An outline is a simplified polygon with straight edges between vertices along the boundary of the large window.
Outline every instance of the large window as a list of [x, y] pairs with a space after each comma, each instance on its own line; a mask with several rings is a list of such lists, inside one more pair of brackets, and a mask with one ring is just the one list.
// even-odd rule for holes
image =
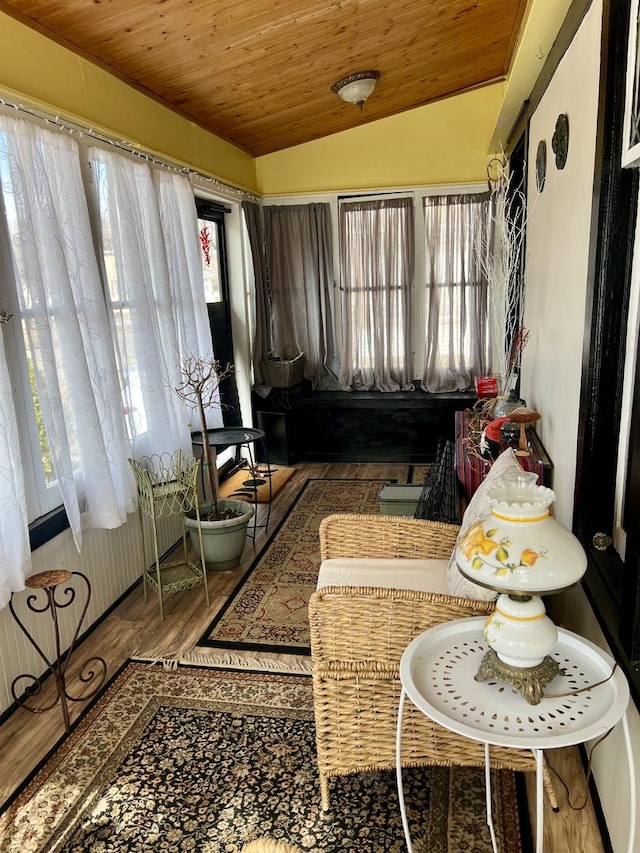
[[17, 293], [13, 284], [15, 278], [12, 255], [9, 242], [10, 236], [18, 233], [17, 216], [7, 157], [0, 157], [0, 183], [3, 189], [5, 219], [0, 224], [0, 306], [14, 317], [4, 325], [4, 337], [11, 374], [15, 403], [21, 427], [20, 436], [22, 453], [29, 463], [25, 466], [25, 483], [29, 523], [51, 511], [62, 502], [53, 465], [52, 457], [43, 421], [41, 408], [35, 381], [34, 360], [39, 354], [33, 350], [31, 342], [36, 340], [33, 310], [27, 299], [27, 303], [21, 312]]
[[[339, 385], [342, 389], [391, 391], [410, 390], [419, 386], [428, 391], [452, 391], [473, 388], [475, 376], [492, 369], [493, 331], [489, 326], [490, 289], [486, 267], [480, 259], [486, 255], [494, 224], [489, 194], [479, 185], [450, 189], [447, 195], [429, 192], [426, 188], [364, 196], [309, 195], [302, 206], [300, 197], [281, 198], [265, 209], [265, 222], [269, 211], [284, 210], [286, 205], [297, 207], [327, 206], [331, 209], [334, 277], [336, 282], [335, 312], [331, 312], [331, 326], [339, 343]], [[309, 236], [301, 249], [314, 259], [318, 269], [326, 262], [326, 250], [320, 251]], [[268, 258], [272, 288], [279, 259], [272, 257], [273, 248], [267, 239]], [[308, 359], [304, 374], [322, 388], [322, 372], [309, 376], [310, 366]], [[279, 329], [281, 338], [287, 339], [287, 327]], [[432, 366], [430, 373], [425, 369], [429, 359]]]
[[489, 193], [473, 195], [430, 196], [424, 199], [425, 249], [425, 281], [427, 289], [427, 306], [424, 328], [427, 351], [423, 387], [432, 392], [463, 390], [473, 386], [474, 378], [486, 372], [489, 362], [488, 312], [489, 282], [483, 256], [489, 245], [491, 220]]
[[100, 226], [103, 272], [107, 305], [111, 311], [113, 332], [116, 340], [124, 412], [127, 424], [128, 435], [130, 440], [147, 432], [147, 418], [141, 386], [141, 374], [136, 351], [136, 346], [132, 322], [132, 296], [129, 291], [121, 260], [118, 257], [114, 248], [114, 230], [118, 230], [118, 208], [115, 199], [109, 197], [106, 165], [96, 160], [93, 164], [92, 172], [94, 181]]
[[[187, 353], [211, 354], [212, 346], [203, 282], [203, 256], [192, 187], [187, 176], [108, 149], [92, 149], [71, 135], [43, 128], [36, 122], [0, 115], [0, 190], [4, 207], [0, 225], [0, 309], [3, 314], [0, 356], [11, 383], [9, 425], [17, 423], [10, 450], [12, 458], [13, 529], [32, 526], [32, 549], [70, 525], [79, 550], [84, 527], [118, 527], [137, 506], [127, 458], [180, 448], [191, 453], [190, 414], [174, 393], [181, 356]], [[220, 232], [215, 233], [212, 249], [218, 265], [209, 283], [213, 295], [222, 293]], [[0, 551], [6, 571], [11, 571], [4, 540]], [[92, 164], [86, 172], [81, 165], [85, 160]]]
[[[205, 286], [205, 295], [211, 335], [215, 343], [216, 358], [223, 364], [234, 363], [233, 337], [232, 333], [225, 224], [225, 215], [230, 212], [229, 208], [217, 202], [202, 198], [196, 198], [202, 269]], [[232, 374], [225, 382], [221, 390], [222, 404], [222, 418], [225, 425], [234, 426], [242, 425], [236, 381]]]
[[414, 207], [412, 198], [343, 202], [340, 207], [340, 265], [343, 318], [343, 335], [341, 385], [359, 390], [403, 390], [411, 387], [411, 346], [410, 315], [411, 292], [414, 273]]

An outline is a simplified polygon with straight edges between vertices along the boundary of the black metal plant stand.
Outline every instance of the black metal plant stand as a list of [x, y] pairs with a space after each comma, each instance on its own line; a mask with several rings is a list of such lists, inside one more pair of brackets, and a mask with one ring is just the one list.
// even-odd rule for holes
[[[21, 707], [35, 713], [48, 711], [60, 702], [66, 732], [70, 732], [70, 719], [68, 702], [82, 702], [94, 697], [106, 678], [107, 666], [103, 658], [95, 656], [88, 659], [83, 663], [78, 675], [80, 682], [92, 689], [76, 697], [68, 692], [66, 681], [67, 670], [91, 596], [91, 587], [88, 579], [83, 573], [64, 570], [52, 570], [36, 574], [24, 581], [28, 588], [45, 592], [46, 601], [36, 593], [27, 596], [26, 606], [34, 613], [49, 613], [52, 623], [55, 641], [55, 658], [50, 661], [33, 637], [16, 612], [13, 601], [15, 594], [11, 596], [9, 607], [15, 621], [44, 662], [54, 678], [56, 689], [56, 697], [47, 704], [39, 706], [30, 702], [42, 689], [41, 679], [29, 673], [20, 674], [12, 681], [11, 692], [14, 699]], [[70, 582], [72, 577], [80, 578], [86, 586], [86, 600], [71, 643], [67, 651], [62, 653], [58, 617], [58, 611], [70, 606], [78, 594]], [[15, 686], [24, 679], [29, 679], [31, 683], [19, 694]]]
[[[265, 437], [264, 431], [256, 428], [240, 427], [222, 427], [220, 428], [211, 428], [207, 430], [210, 447], [212, 451], [212, 464], [215, 465], [215, 457], [219, 451], [231, 446], [240, 447], [245, 446], [248, 454], [248, 464], [250, 470], [257, 470], [253, 447], [256, 443], [260, 446], [265, 463], [263, 468], [259, 470], [258, 477], [265, 479], [269, 486], [269, 499], [267, 503], [267, 513], [265, 523], [258, 524], [257, 502], [252, 524], [248, 526], [248, 534], [254, 542], [258, 528], [264, 528], [267, 534], [270, 518], [272, 494], [272, 474]], [[203, 438], [201, 432], [193, 432], [192, 437], [192, 446], [197, 447], [203, 447]], [[258, 488], [262, 483], [257, 479], [252, 482], [247, 481], [247, 489], [253, 493], [255, 499]]]

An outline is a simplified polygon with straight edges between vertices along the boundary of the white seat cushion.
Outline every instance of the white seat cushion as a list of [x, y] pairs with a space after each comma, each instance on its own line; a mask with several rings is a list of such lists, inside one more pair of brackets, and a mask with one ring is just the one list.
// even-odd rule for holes
[[322, 561], [318, 578], [317, 589], [328, 586], [366, 586], [423, 591], [443, 594], [447, 594], [447, 572], [449, 559], [365, 558], [333, 558]]

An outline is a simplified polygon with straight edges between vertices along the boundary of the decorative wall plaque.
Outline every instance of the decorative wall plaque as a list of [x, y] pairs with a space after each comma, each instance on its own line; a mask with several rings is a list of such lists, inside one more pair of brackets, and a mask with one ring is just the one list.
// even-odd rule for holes
[[556, 167], [560, 170], [565, 168], [568, 153], [569, 139], [569, 127], [568, 116], [565, 114], [560, 114], [557, 119], [554, 133], [552, 139], [552, 148], [555, 154], [555, 159]]
[[544, 188], [546, 176], [547, 158], [547, 148], [545, 140], [540, 140], [537, 147], [535, 168], [536, 184], [538, 192], [542, 192]]

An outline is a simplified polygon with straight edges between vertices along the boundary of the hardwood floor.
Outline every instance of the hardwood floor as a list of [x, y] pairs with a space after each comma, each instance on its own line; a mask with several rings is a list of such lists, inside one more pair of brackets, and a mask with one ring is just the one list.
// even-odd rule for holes
[[[137, 586], [86, 639], [74, 654], [79, 662], [93, 655], [100, 655], [106, 660], [109, 674], [113, 674], [133, 653], [148, 651], [158, 658], [175, 659], [191, 652], [205, 629], [234, 588], [242, 574], [260, 551], [268, 537], [260, 529], [254, 543], [248, 540], [243, 554], [241, 566], [230, 572], [209, 575], [210, 607], [206, 607], [202, 588], [170, 596], [165, 600], [165, 620], [160, 622], [157, 601], [153, 596], [145, 604], [141, 587]], [[0, 802], [4, 802], [23, 781], [64, 734], [61, 716], [57, 708], [37, 716], [17, 709], [0, 728]], [[583, 809], [576, 811], [569, 805], [564, 788], [559, 782], [556, 787], [561, 809], [556, 815], [546, 808], [544, 848], [547, 853], [561, 853], [578, 850], [582, 853], [603, 853], [604, 848], [590, 797]], [[377, 478], [394, 479], [401, 483], [407, 483], [411, 467], [401, 464], [307, 464], [296, 466], [296, 472], [272, 502], [269, 532], [274, 531], [307, 478]], [[585, 798], [585, 777], [577, 748], [550, 751], [548, 756], [551, 766], [559, 772], [569, 787], [571, 802], [574, 806]], [[535, 779], [527, 773], [527, 788], [532, 828], [535, 827]], [[70, 710], [73, 720], [82, 712], [83, 705], [73, 705]], [[259, 505], [259, 522], [263, 521], [266, 508]]]

